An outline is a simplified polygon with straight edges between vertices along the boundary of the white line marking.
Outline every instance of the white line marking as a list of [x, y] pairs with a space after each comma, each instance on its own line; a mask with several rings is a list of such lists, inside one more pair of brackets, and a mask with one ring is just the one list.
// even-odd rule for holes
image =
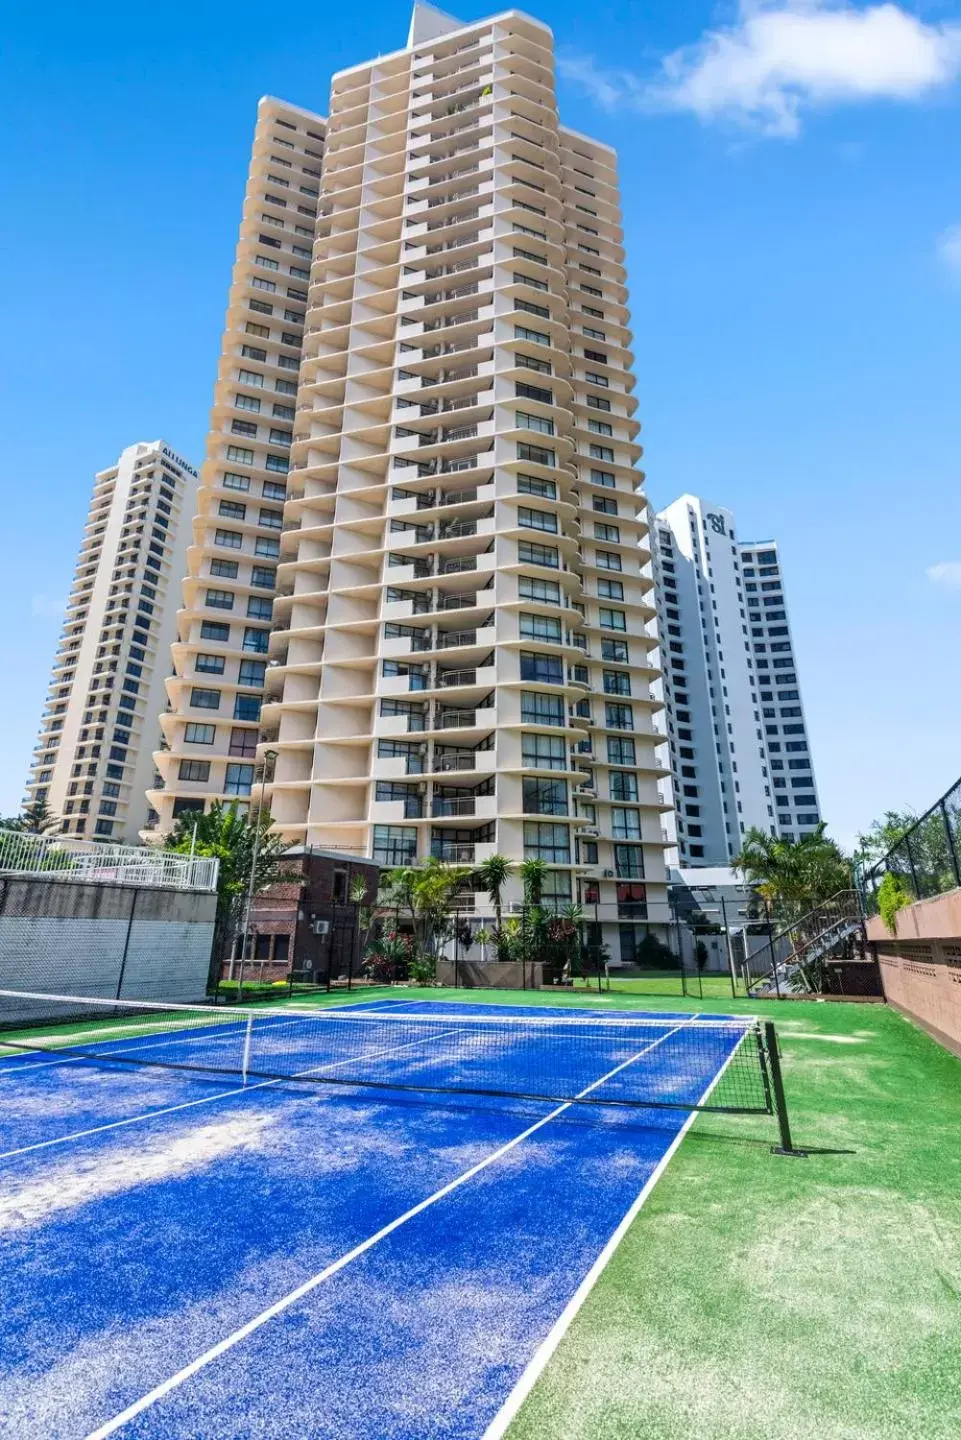
[[682, 1028], [678, 1026], [648, 1045], [582, 1090], [574, 1100], [564, 1102], [498, 1149], [389, 1223], [222, 1340], [86, 1437], [86, 1440], [105, 1440], [133, 1419], [311, 1292], [408, 1222], [459, 1188], [588, 1095]]
[[[690, 1114], [644, 1184], [641, 1190], [611, 1235], [590, 1269], [522, 1373], [508, 1397], [484, 1433], [482, 1440], [501, 1440], [516, 1416], [630, 1227], [669, 1164], [699, 1112], [696, 1108]], [[743, 1042], [743, 1038], [733, 1049], [698, 1101], [699, 1106], [703, 1105], [717, 1085]]]
[[440, 1037], [433, 1035], [401, 1045], [298, 1072], [288, 1077], [280, 1077], [233, 1089], [125, 1118], [96, 1127], [0, 1153], [0, 1160], [17, 1156], [95, 1134], [108, 1131], [143, 1120], [210, 1103], [223, 1098], [251, 1093], [262, 1088], [267, 1088], [293, 1080], [306, 1078], [320, 1070], [328, 1071], [361, 1061], [375, 1059], [399, 1053], [412, 1047]]

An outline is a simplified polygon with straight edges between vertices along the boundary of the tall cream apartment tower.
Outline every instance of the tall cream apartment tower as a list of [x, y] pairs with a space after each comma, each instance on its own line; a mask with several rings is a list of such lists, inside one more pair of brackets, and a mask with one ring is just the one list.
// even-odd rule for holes
[[[418, 4], [407, 48], [334, 76], [327, 124], [273, 101], [262, 103], [180, 635], [158, 806], [164, 824], [199, 795], [249, 794], [259, 717], [262, 753], [276, 752], [270, 795], [275, 824], [289, 840], [400, 864], [429, 857], [474, 867], [496, 851], [518, 861], [537, 856], [550, 866], [545, 898], [559, 906], [580, 899], [617, 959], [630, 960], [648, 925], [667, 921], [655, 724], [653, 595], [642, 480], [614, 151], [558, 124], [551, 31], [516, 10], [467, 26]], [[301, 354], [279, 342], [295, 282], [288, 279], [308, 148], [327, 130]], [[288, 354], [301, 365], [283, 511], [269, 470], [280, 359]], [[270, 208], [276, 154], [290, 160], [286, 207]], [[199, 662], [208, 654], [224, 657], [224, 675], [211, 680]], [[210, 765], [207, 781], [181, 779], [200, 758]], [[475, 916], [489, 915], [487, 895], [476, 894]]]
[[160, 831], [167, 831], [176, 817], [213, 799], [238, 800], [251, 794], [278, 574], [285, 502], [326, 128], [323, 118], [267, 97], [260, 102], [206, 450], [173, 653], [174, 673], [167, 686], [168, 705], [161, 719], [165, 746], [155, 755], [161, 783], [149, 795]]
[[28, 798], [46, 802], [66, 833], [107, 842], [139, 843], [139, 832], [149, 821], [145, 792], [155, 776], [153, 753], [160, 739], [158, 718], [163, 706], [190, 520], [196, 505], [197, 471], [161, 440], [127, 446], [115, 465], [97, 474], [27, 789]]

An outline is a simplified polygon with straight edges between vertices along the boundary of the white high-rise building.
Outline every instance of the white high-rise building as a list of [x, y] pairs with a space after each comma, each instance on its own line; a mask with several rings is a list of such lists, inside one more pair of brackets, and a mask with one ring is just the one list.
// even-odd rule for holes
[[190, 526], [196, 503], [197, 471], [159, 439], [127, 446], [115, 465], [97, 474], [27, 790], [29, 800], [45, 801], [69, 834], [134, 844], [150, 817], [145, 793], [154, 783], [154, 752], [160, 739], [159, 717], [165, 702], [165, 689]]
[[752, 827], [795, 839], [818, 825], [820, 815], [776, 541], [746, 542], [737, 539], [732, 511], [692, 495], [684, 495], [657, 515], [655, 523], [655, 565], [658, 581], [658, 610], [678, 853], [681, 864], [724, 865], [739, 851], [745, 831]]
[[[167, 717], [162, 824], [200, 798], [251, 793], [256, 713], [263, 697], [261, 753], [276, 752], [271, 813], [286, 839], [401, 864], [430, 856], [473, 867], [493, 853], [548, 862], [547, 900], [587, 902], [616, 958], [630, 959], [649, 922], [667, 921], [656, 729], [653, 583], [642, 481], [616, 164], [612, 149], [559, 124], [551, 31], [516, 10], [466, 26], [418, 3], [407, 47], [335, 75], [327, 121], [273, 101], [262, 103], [198, 517]], [[282, 523], [263, 531], [271, 423], [282, 316], [291, 304], [287, 252], [297, 243], [294, 192], [275, 190], [276, 140], [286, 135], [293, 185], [326, 134], [307, 306], [300, 295], [300, 378]], [[271, 604], [270, 667], [243, 677], [250, 599]], [[277, 588], [252, 577], [268, 540]], [[184, 782], [184, 761], [209, 759], [209, 781]], [[200, 671], [203, 654], [224, 656], [221, 680]], [[490, 902], [478, 893], [475, 914], [487, 918]]]

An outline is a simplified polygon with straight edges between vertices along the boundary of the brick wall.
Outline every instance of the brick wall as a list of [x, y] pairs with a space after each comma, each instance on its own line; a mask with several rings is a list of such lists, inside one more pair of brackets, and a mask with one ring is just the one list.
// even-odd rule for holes
[[868, 922], [868, 938], [876, 952], [886, 999], [913, 1019], [954, 1053], [961, 1055], [961, 891], [956, 891], [906, 907], [897, 914], [897, 935], [891, 936], [878, 916]]

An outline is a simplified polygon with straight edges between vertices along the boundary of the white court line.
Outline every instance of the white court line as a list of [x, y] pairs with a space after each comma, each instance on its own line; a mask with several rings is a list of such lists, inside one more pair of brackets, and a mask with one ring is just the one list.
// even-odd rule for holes
[[[81, 1131], [0, 1153], [0, 1160], [10, 1158], [114, 1129], [143, 1120], [216, 1101], [227, 1097], [247, 1094], [257, 1090], [308, 1077], [320, 1070], [329, 1071], [365, 1060], [371, 1060], [398, 1053], [442, 1036], [434, 1035], [386, 1049], [320, 1066], [246, 1086], [238, 1085], [233, 1089], [125, 1118]], [[441, 1032], [441, 1035], [457, 1033], [453, 1031]]]
[[[525, 1368], [508, 1397], [480, 1440], [503, 1440], [504, 1436], [618, 1247], [627, 1231], [654, 1189], [699, 1113], [695, 1108], [687, 1118], [607, 1242], [570, 1300]], [[743, 1043], [746, 1034], [735, 1046], [697, 1102], [700, 1108], [707, 1101]]]
[[618, 1074], [683, 1027], [679, 1026], [648, 1045], [582, 1090], [575, 1099], [563, 1103], [482, 1160], [389, 1223], [215, 1345], [87, 1436], [85, 1440], [104, 1440], [233, 1348], [404, 1225], [459, 1188], [585, 1097]]

